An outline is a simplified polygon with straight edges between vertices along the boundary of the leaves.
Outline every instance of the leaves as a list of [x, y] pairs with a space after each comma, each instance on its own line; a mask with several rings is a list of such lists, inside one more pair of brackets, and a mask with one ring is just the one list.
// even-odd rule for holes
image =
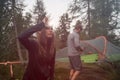
[[[118, 25], [119, 27], [119, 20], [120, 8], [119, 4], [120, 6], [120, 1], [118, 0], [73, 0], [73, 1], [70, 6], [69, 8], [70, 12], [70, 13], [75, 15], [77, 14], [80, 16], [77, 18], [81, 18], [82, 19], [82, 23], [85, 25], [85, 29], [84, 33], [88, 33], [90, 36], [90, 38], [94, 38], [98, 36], [106, 36], [108, 40], [112, 42], [117, 45], [119, 42], [120, 44], [120, 40], [117, 39], [118, 35], [115, 34], [115, 30], [116, 32]], [[111, 36], [114, 35], [114, 38], [110, 38], [109, 36]], [[116, 42], [114, 41], [116, 38]], [[88, 3], [89, 1], [89, 4]], [[89, 6], [89, 9], [88, 7]], [[85, 13], [82, 13], [83, 12]]]
[[45, 14], [46, 14], [44, 6], [43, 0], [36, 0], [36, 6], [35, 4], [33, 13], [35, 16], [35, 23], [38, 23], [42, 21], [44, 13]]

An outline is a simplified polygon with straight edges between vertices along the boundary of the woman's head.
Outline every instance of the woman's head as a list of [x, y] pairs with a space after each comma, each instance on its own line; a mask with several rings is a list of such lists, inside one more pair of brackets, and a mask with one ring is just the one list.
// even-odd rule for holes
[[53, 31], [52, 27], [45, 27], [45, 34], [47, 38], [52, 38], [53, 36]]
[[[37, 33], [38, 42], [39, 48], [39, 53], [42, 55], [40, 56], [47, 55], [51, 55], [50, 59], [52, 56], [53, 56], [55, 47], [54, 46], [54, 35], [51, 27], [47, 27], [43, 28], [40, 32]], [[49, 48], [49, 49], [48, 50], [48, 48]]]
[[54, 34], [52, 29], [53, 28], [49, 26], [48, 23], [48, 18], [46, 17], [43, 21], [45, 25], [45, 26], [41, 31], [37, 32], [38, 46], [39, 46], [38, 49], [40, 56], [44, 59], [42, 60], [46, 59], [47, 56], [49, 56], [47, 59], [49, 58], [50, 59], [53, 57], [55, 49], [54, 44]]
[[53, 42], [54, 38], [54, 34], [53, 31], [51, 27], [46, 27], [44, 28], [40, 31], [37, 33], [37, 37], [40, 43], [45, 45], [47, 42], [47, 40], [52, 40]]

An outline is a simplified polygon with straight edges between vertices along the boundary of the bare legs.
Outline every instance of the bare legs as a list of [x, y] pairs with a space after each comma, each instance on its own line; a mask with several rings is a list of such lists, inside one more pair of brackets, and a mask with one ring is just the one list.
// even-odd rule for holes
[[71, 68], [69, 78], [69, 80], [76, 80], [76, 79], [80, 73], [80, 71], [82, 68], [81, 60], [79, 55], [75, 56], [69, 56], [70, 64]]
[[74, 73], [74, 70], [72, 68], [70, 71], [69, 79], [71, 80], [72, 77]]
[[72, 69], [71, 68], [70, 73], [69, 79], [71, 80], [75, 80], [78, 76], [80, 73], [80, 71], [76, 71]]

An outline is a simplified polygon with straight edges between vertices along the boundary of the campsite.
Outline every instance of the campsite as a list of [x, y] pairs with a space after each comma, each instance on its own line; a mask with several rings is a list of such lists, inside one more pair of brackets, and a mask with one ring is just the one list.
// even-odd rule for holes
[[0, 0], [0, 80], [120, 80], [120, 0]]
[[[119, 71], [120, 63], [120, 50], [119, 52], [120, 48], [120, 47], [118, 47], [114, 45], [108, 41], [107, 41], [105, 37], [102, 36], [98, 37], [92, 40], [83, 41], [82, 40], [80, 45], [81, 45], [85, 46], [86, 43], [88, 43], [86, 46], [87, 46], [87, 50], [83, 50], [86, 51], [81, 54], [81, 58], [83, 65], [83, 73], [81, 73], [81, 77], [78, 78], [78, 80], [115, 80], [119, 79], [119, 74], [118, 76], [120, 69]], [[68, 73], [64, 74], [65, 73], [61, 71], [65, 71], [68, 72], [70, 67], [68, 67], [69, 65], [69, 59], [68, 59], [66, 54], [67, 52], [66, 48], [64, 48], [58, 51], [56, 57], [59, 59], [56, 59], [57, 63], [56, 64], [56, 69], [58, 70], [55, 75], [62, 75], [62, 76], [58, 77], [56, 77], [56, 80], [61, 80], [62, 77], [63, 76], [64, 76], [64, 78], [69, 75]], [[98, 58], [99, 54], [99, 53], [100, 50], [103, 53], [106, 55], [103, 61], [101, 60], [100, 62]], [[90, 45], [92, 45], [88, 47], [88, 44]], [[95, 51], [98, 49], [99, 50], [99, 51], [98, 51]], [[88, 52], [92, 51], [91, 52], [91, 53]], [[102, 45], [99, 45], [100, 44]], [[102, 58], [103, 60], [103, 57]]]

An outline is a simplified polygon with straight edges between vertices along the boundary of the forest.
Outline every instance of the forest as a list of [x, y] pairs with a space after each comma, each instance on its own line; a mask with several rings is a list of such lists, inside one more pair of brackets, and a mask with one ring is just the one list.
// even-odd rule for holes
[[[55, 38], [56, 50], [62, 49], [62, 48], [66, 47], [67, 37], [70, 32], [70, 28], [74, 28], [74, 21], [79, 20], [80, 20], [83, 26], [83, 30], [80, 35], [80, 39], [83, 40], [88, 40], [93, 39], [99, 36], [105, 36], [107, 40], [114, 44], [115, 45], [120, 47], [120, 0], [72, 0], [69, 5], [67, 10], [60, 17], [59, 15], [59, 20], [58, 24], [54, 29]], [[34, 7], [28, 12], [24, 12], [25, 10], [26, 5], [24, 4], [24, 0], [0, 0], [0, 63], [9, 61], [7, 65], [0, 64], [0, 80], [21, 80], [25, 69], [26, 65], [25, 63], [13, 65], [12, 66], [14, 73], [13, 75], [15, 79], [11, 79], [10, 68], [11, 62], [18, 61], [24, 61], [28, 60], [28, 53], [24, 46], [20, 44], [18, 40], [18, 36], [21, 32], [42, 21], [42, 17], [44, 14], [48, 14], [45, 7], [44, 0], [34, 0], [35, 2]], [[99, 66], [97, 65], [84, 63], [84, 66], [87, 67], [85, 72], [84, 70], [82, 77], [80, 77], [80, 80], [118, 80], [120, 79], [119, 74], [120, 76], [120, 61], [117, 62], [103, 63], [104, 64]], [[65, 80], [61, 78], [61, 77], [65, 78], [68, 74], [68, 68], [66, 68], [66, 64], [68, 65], [68, 63], [67, 63], [56, 62], [55, 76], [55, 80]], [[92, 79], [88, 74], [92, 74], [90, 72], [97, 75], [98, 77], [99, 73], [101, 73], [100, 77], [101, 75], [102, 78], [99, 77], [99, 79], [92, 76]], [[61, 68], [61, 65], [58, 64], [63, 64]], [[66, 76], [63, 74], [66, 73]], [[95, 69], [92, 68], [95, 67]], [[102, 74], [104, 74], [106, 75], [102, 75]], [[90, 79], [86, 79], [89, 78], [90, 77]]]

